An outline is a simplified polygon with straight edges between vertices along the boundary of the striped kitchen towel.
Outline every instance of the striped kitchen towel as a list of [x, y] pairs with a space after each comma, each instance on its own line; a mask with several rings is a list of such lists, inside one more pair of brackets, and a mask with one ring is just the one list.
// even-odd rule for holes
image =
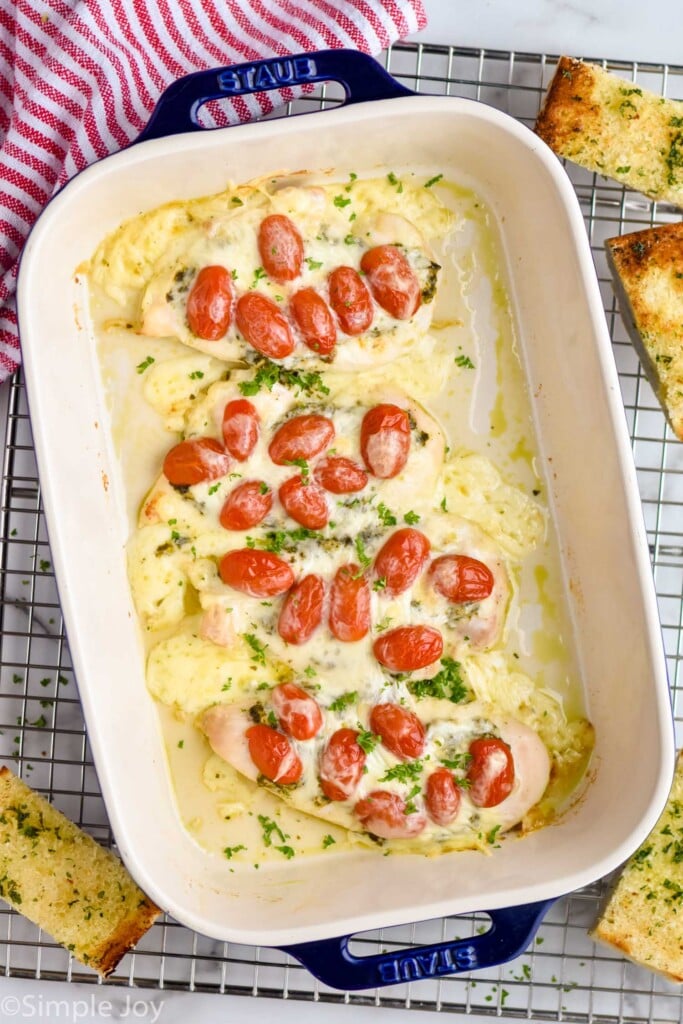
[[[78, 170], [131, 142], [143, 128], [162, 90], [178, 77], [200, 69], [296, 52], [345, 46], [373, 54], [402, 37], [425, 27], [426, 20], [421, 0], [0, 0], [0, 382], [17, 367], [20, 357], [14, 297], [18, 258], [29, 229], [49, 198]], [[287, 90], [232, 100], [234, 119], [244, 121], [270, 111], [274, 105], [291, 97]], [[214, 123], [227, 116], [224, 111], [214, 114]]]

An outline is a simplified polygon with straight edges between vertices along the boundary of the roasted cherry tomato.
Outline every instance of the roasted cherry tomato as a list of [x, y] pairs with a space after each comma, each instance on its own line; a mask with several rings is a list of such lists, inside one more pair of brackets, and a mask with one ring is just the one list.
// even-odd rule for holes
[[440, 632], [433, 627], [418, 625], [398, 627], [382, 634], [374, 642], [373, 651], [377, 660], [392, 672], [407, 672], [423, 668], [437, 661], [443, 653], [443, 641]]
[[369, 631], [371, 615], [370, 610], [371, 598], [370, 587], [360, 568], [356, 565], [351, 564], [339, 567], [332, 583], [330, 597], [329, 627], [333, 635], [341, 641], [350, 642], [362, 639]]
[[314, 470], [314, 475], [317, 482], [328, 491], [335, 494], [341, 494], [354, 493], [364, 489], [368, 481], [367, 473], [352, 460], [342, 456], [327, 456], [317, 463]]
[[324, 491], [316, 485], [305, 481], [300, 475], [288, 479], [279, 487], [278, 494], [280, 501], [288, 515], [301, 525], [308, 529], [315, 530], [322, 529], [327, 523], [329, 519], [329, 511]]
[[404, 799], [397, 794], [384, 790], [376, 790], [357, 803], [354, 809], [355, 813], [367, 831], [378, 837], [390, 839], [410, 838], [421, 833], [427, 824], [426, 817], [420, 811], [411, 812]]
[[281, 359], [291, 354], [295, 346], [295, 342], [288, 321], [274, 301], [259, 292], [251, 291], [242, 295], [237, 302], [236, 313], [236, 321], [238, 329], [247, 342], [260, 353], [272, 359]]
[[373, 296], [379, 305], [393, 317], [400, 320], [411, 319], [421, 304], [421, 294], [419, 281], [407, 258], [395, 245], [380, 245], [365, 252], [361, 260], [361, 268], [366, 275]]
[[333, 801], [342, 801], [350, 798], [359, 784], [366, 761], [366, 752], [357, 744], [358, 731], [343, 727], [332, 734], [321, 756], [319, 770], [320, 785], [324, 795]]
[[369, 471], [378, 478], [392, 478], [402, 471], [407, 461], [410, 449], [411, 431], [408, 412], [392, 404], [380, 404], [369, 410], [363, 417], [360, 440], [362, 457]]
[[219, 519], [222, 526], [230, 530], [244, 530], [252, 528], [261, 522], [271, 509], [273, 500], [272, 490], [262, 481], [253, 480], [243, 482], [235, 487], [228, 496], [222, 508]]
[[404, 528], [393, 533], [381, 548], [375, 560], [374, 570], [377, 578], [385, 581], [384, 593], [391, 597], [401, 594], [413, 584], [419, 575], [428, 557], [430, 550], [430, 542], [422, 532], [411, 528]]
[[191, 331], [200, 338], [207, 340], [218, 340], [225, 335], [232, 321], [233, 315], [234, 291], [231, 276], [224, 267], [215, 265], [202, 268], [197, 275], [188, 296], [186, 308], [187, 321]]
[[331, 419], [317, 414], [303, 414], [291, 418], [280, 426], [271, 440], [268, 450], [271, 460], [279, 465], [285, 465], [295, 460], [308, 460], [313, 458], [329, 446], [335, 436], [335, 428]]
[[290, 589], [294, 582], [294, 574], [287, 563], [271, 552], [247, 548], [229, 551], [219, 562], [219, 575], [223, 582], [237, 590], [254, 597], [269, 597], [279, 595]]
[[322, 619], [325, 588], [322, 579], [314, 574], [310, 574], [301, 579], [290, 591], [284, 599], [278, 622], [278, 633], [285, 642], [298, 645], [307, 641], [318, 627]]
[[469, 751], [472, 758], [467, 775], [469, 784], [468, 795], [476, 807], [492, 807], [498, 805], [511, 793], [515, 780], [514, 761], [510, 747], [503, 740], [493, 737], [482, 737], [471, 741]]
[[228, 473], [231, 461], [229, 456], [217, 440], [209, 438], [197, 438], [179, 442], [166, 455], [163, 465], [163, 473], [171, 484], [177, 486], [188, 486], [216, 479]]
[[266, 725], [259, 724], [247, 728], [246, 735], [251, 759], [261, 774], [271, 781], [283, 785], [289, 785], [297, 782], [302, 775], [303, 767], [288, 738], [278, 731]]
[[333, 350], [336, 343], [337, 329], [331, 312], [325, 300], [312, 288], [308, 287], [297, 292], [290, 298], [290, 312], [297, 326], [306, 345], [321, 356], [329, 355]]
[[303, 741], [313, 738], [320, 730], [323, 723], [323, 716], [320, 708], [315, 699], [299, 686], [292, 683], [282, 683], [275, 687], [271, 693], [271, 699], [282, 730], [295, 739]]
[[223, 436], [225, 447], [232, 456], [239, 461], [244, 461], [252, 454], [258, 439], [260, 418], [254, 405], [246, 399], [237, 399], [227, 403], [224, 410], [222, 425]]
[[285, 215], [275, 214], [267, 217], [261, 222], [258, 234], [258, 247], [263, 267], [271, 278], [280, 284], [293, 280], [300, 275], [302, 269], [304, 248], [300, 233], [292, 221]]
[[435, 590], [452, 602], [461, 603], [484, 600], [492, 593], [495, 581], [492, 572], [483, 562], [465, 555], [444, 555], [435, 559], [429, 569], [429, 578]]
[[380, 736], [384, 746], [397, 757], [403, 760], [410, 760], [421, 757], [425, 744], [425, 730], [423, 724], [414, 712], [392, 703], [384, 703], [373, 706], [369, 721], [371, 732]]
[[457, 816], [461, 800], [461, 791], [452, 773], [447, 768], [439, 768], [428, 776], [426, 787], [425, 798], [426, 809], [431, 819], [438, 825], [449, 825]]
[[357, 271], [350, 266], [340, 266], [331, 272], [328, 279], [330, 304], [344, 333], [351, 336], [359, 335], [371, 327], [374, 312], [370, 293]]

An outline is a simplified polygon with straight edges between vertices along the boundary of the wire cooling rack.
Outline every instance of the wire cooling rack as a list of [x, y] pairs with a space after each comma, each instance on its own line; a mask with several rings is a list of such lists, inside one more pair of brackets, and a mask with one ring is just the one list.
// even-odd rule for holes
[[[586, 933], [594, 919], [604, 887], [597, 884], [563, 899], [553, 908], [528, 952], [512, 964], [468, 976], [446, 977], [357, 994], [342, 994], [320, 985], [301, 967], [281, 952], [218, 942], [200, 936], [166, 918], [158, 923], [123, 961], [109, 984], [293, 998], [552, 1021], [597, 1022], [671, 1022], [683, 1019], [683, 1000], [677, 988], [592, 943]], [[48, 544], [22, 377], [18, 373], [1, 394], [7, 406], [0, 518], [0, 754], [29, 782], [105, 845], [112, 843], [74, 682]], [[649, 387], [617, 311], [605, 261], [603, 242], [608, 237], [679, 217], [680, 213], [575, 167], [568, 168], [585, 216], [617, 363], [650, 544], [679, 738], [683, 739], [683, 445], [674, 438]], [[383, 56], [389, 71], [415, 91], [473, 98], [500, 108], [531, 127], [557, 60], [544, 55], [399, 44]], [[96, 983], [96, 976], [72, 960], [68, 953], [3, 904], [0, 910], [0, 958], [7, 976]], [[356, 952], [370, 952], [474, 934], [487, 926], [485, 917], [474, 915], [369, 933], [354, 939]], [[612, 62], [604, 64], [628, 79], [674, 98], [683, 98], [683, 67]], [[286, 109], [287, 114], [333, 105], [341, 99], [339, 89], [327, 86]]]

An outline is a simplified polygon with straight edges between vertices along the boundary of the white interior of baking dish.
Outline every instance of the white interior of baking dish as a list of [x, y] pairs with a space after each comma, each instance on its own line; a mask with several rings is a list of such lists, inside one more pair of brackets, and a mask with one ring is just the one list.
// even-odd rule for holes
[[[141, 886], [180, 921], [216, 938], [271, 945], [299, 942], [437, 916], [536, 901], [575, 889], [616, 868], [651, 829], [667, 795], [673, 768], [673, 742], [666, 677], [647, 544], [615, 370], [583, 222], [571, 186], [553, 155], [534, 135], [504, 115], [469, 100], [416, 97], [151, 142], [118, 154], [78, 176], [47, 208], [26, 247], [19, 280], [20, 323], [33, 428], [52, 549], [76, 673], [99, 777], [120, 851]], [[228, 862], [208, 855], [190, 838], [177, 817], [155, 706], [146, 691], [138, 630], [126, 576], [124, 545], [129, 532], [121, 479], [107, 430], [108, 418], [93, 341], [88, 334], [73, 271], [122, 220], [166, 201], [219, 191], [228, 179], [242, 181], [281, 169], [334, 167], [341, 175], [375, 167], [411, 167], [471, 181], [498, 218], [546, 477], [557, 519], [589, 713], [598, 734], [591, 783], [576, 807], [557, 824], [502, 848], [491, 857], [465, 853], [426, 860], [407, 856], [386, 859], [371, 852], [297, 860], [230, 873]]]

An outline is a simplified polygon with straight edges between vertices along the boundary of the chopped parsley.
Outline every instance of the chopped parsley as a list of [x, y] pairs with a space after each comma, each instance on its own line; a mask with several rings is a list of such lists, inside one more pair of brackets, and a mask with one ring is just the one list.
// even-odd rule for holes
[[307, 460], [300, 458], [295, 459], [286, 460], [286, 464], [298, 467], [301, 471], [302, 482], [307, 485], [309, 478], [309, 466]]
[[361, 570], [364, 571], [371, 563], [372, 559], [367, 555], [362, 538], [357, 536], [354, 543], [357, 555], [361, 566]]
[[259, 482], [259, 493], [263, 495], [269, 493], [270, 489], [268, 485], [263, 481]]
[[136, 370], [138, 374], [144, 373], [147, 368], [152, 365], [155, 361], [154, 357], [150, 356], [147, 356], [146, 359], [141, 362], [136, 366]]
[[420, 794], [421, 790], [420, 784], [415, 784], [407, 795], [404, 811], [405, 816], [416, 813], [418, 809], [413, 799]]
[[265, 536], [257, 539], [247, 535], [245, 542], [246, 546], [252, 549], [258, 546], [263, 549], [278, 554], [285, 550], [293, 550], [297, 544], [306, 540], [313, 540], [320, 542], [325, 539], [322, 533], [303, 527], [299, 527], [289, 531], [281, 530], [267, 532]]
[[397, 524], [397, 519], [395, 514], [382, 502], [380, 502], [377, 507], [377, 513], [380, 521], [383, 526], [392, 526]]
[[275, 711], [270, 710], [267, 715], [267, 723], [271, 728], [276, 729], [279, 727], [279, 722], [277, 717], [274, 712]]
[[263, 831], [263, 840], [266, 847], [272, 846], [273, 834], [283, 845], [290, 837], [280, 829], [279, 825], [272, 819], [265, 815], [258, 815], [258, 819]]
[[230, 860], [237, 853], [243, 850], [246, 850], [246, 845], [240, 844], [233, 847], [228, 847], [224, 848], [223, 852], [226, 858]]
[[316, 270], [322, 268], [322, 261], [317, 261], [310, 257], [306, 257], [304, 261], [308, 266], [310, 270]]
[[443, 512], [446, 513], [448, 512], [446, 497], [443, 497], [440, 503], [440, 507]]
[[405, 523], [409, 525], [414, 525], [420, 521], [420, 515], [411, 510], [411, 511], [405, 513], [403, 518]]
[[243, 638], [251, 649], [250, 657], [255, 663], [266, 666], [265, 652], [268, 645], [262, 643], [254, 634], [246, 633], [243, 634]]
[[256, 286], [258, 282], [266, 277], [266, 272], [263, 267], [260, 266], [255, 269], [253, 281], [250, 287], [251, 290]]
[[208, 488], [208, 495], [212, 495], [216, 493], [220, 487], [221, 485], [221, 481], [218, 481], [218, 482], [214, 484]]
[[358, 695], [357, 691], [349, 691], [336, 698], [329, 706], [329, 710], [337, 712], [338, 711], [343, 711], [347, 708], [356, 703], [358, 699]]
[[344, 239], [344, 243], [347, 245], [354, 245], [356, 240], [353, 234], [349, 233]]
[[631, 165], [627, 165], [625, 166], [621, 166], [616, 168], [616, 173], [619, 174], [625, 174], [629, 173], [631, 169]]
[[188, 375], [190, 380], [202, 379], [204, 376], [204, 372], [200, 370], [195, 370]]
[[432, 187], [441, 181], [443, 177], [443, 173], [441, 173], [429, 179], [424, 185], [425, 188], [430, 188]]
[[415, 760], [409, 762], [401, 763], [389, 768], [382, 778], [378, 781], [396, 781], [405, 783], [417, 781], [420, 777], [424, 766], [422, 760]]
[[333, 202], [336, 207], [341, 209], [347, 206], [351, 203], [351, 199], [345, 197], [340, 194], [334, 197]]
[[178, 741], [177, 745], [178, 749], [183, 749], [184, 745], [184, 740], [182, 739]]
[[323, 848], [327, 848], [332, 845], [336, 843], [336, 841], [332, 835], [326, 834], [322, 840], [322, 844]]
[[396, 187], [397, 193], [403, 193], [403, 184], [392, 171], [387, 174], [387, 180], [391, 185]]
[[486, 836], [487, 842], [492, 846], [496, 841], [501, 825], [497, 824], [488, 832]]
[[454, 771], [464, 770], [468, 768], [473, 756], [468, 753], [463, 753], [461, 754], [456, 754], [451, 757], [445, 758], [441, 758], [440, 762], [447, 768]]
[[408, 690], [418, 699], [429, 697], [448, 700], [454, 703], [461, 703], [469, 698], [470, 692], [461, 675], [461, 664], [451, 657], [447, 656], [441, 659], [442, 668], [432, 679], [412, 681], [408, 683]]
[[376, 623], [375, 628], [375, 632], [381, 632], [387, 629], [394, 619], [390, 616], [385, 616], [383, 619]]
[[297, 394], [302, 393], [314, 397], [321, 397], [329, 394], [329, 388], [325, 385], [321, 375], [318, 371], [289, 370], [277, 365], [269, 360], [267, 360], [257, 368], [253, 378], [247, 381], [242, 381], [239, 385], [240, 392], [245, 396], [252, 396], [258, 393], [263, 387], [270, 391], [277, 382], [289, 389], [296, 389]]
[[381, 740], [381, 737], [365, 729], [364, 730], [360, 724], [358, 726], [358, 734], [356, 738], [356, 741], [361, 748], [366, 754], [370, 754]]
[[373, 583], [373, 590], [376, 591], [385, 590], [387, 583], [386, 577], [383, 576], [376, 579]]
[[470, 358], [470, 357], [463, 354], [456, 356], [454, 361], [456, 365], [462, 368], [475, 368], [474, 364]]
[[292, 859], [295, 855], [295, 851], [291, 846], [287, 845], [281, 845], [275, 847], [276, 850], [284, 855], [288, 859]]
[[235, 205], [236, 206], [243, 206], [244, 204], [242, 200], [237, 196], [233, 196], [231, 199], [231, 204]]

